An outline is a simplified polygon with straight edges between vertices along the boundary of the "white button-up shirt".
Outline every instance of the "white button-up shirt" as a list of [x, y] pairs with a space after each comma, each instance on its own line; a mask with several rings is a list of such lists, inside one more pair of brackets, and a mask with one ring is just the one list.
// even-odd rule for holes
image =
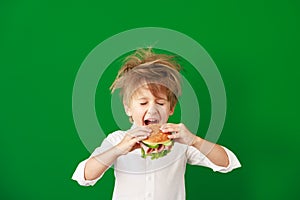
[[[187, 163], [194, 165], [209, 167], [214, 171], [225, 173], [241, 166], [237, 158], [231, 151], [224, 147], [229, 159], [229, 165], [225, 167], [218, 166], [213, 163], [197, 149], [191, 146], [184, 145], [179, 143], [175, 143], [170, 153], [163, 157], [158, 159], [152, 160], [148, 156], [146, 159], [141, 157], [141, 152], [139, 148], [125, 155], [118, 157], [113, 164], [114, 169], [115, 181], [113, 196], [113, 200], [141, 200], [145, 199], [150, 200], [185, 200], [185, 187], [184, 176]], [[106, 139], [102, 143], [100, 147], [96, 148], [90, 157], [97, 155], [111, 148], [119, 143], [123, 138], [127, 131], [117, 131], [108, 135]], [[78, 165], [72, 177], [72, 179], [77, 181], [80, 185], [86, 186], [93, 185], [102, 177], [102, 175], [94, 180], [85, 180], [84, 175], [84, 169], [88, 158]]]

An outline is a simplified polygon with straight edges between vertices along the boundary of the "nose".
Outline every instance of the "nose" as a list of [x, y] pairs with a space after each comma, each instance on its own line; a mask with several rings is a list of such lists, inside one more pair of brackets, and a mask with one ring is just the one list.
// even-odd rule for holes
[[149, 104], [149, 105], [148, 109], [147, 114], [152, 115], [157, 114], [157, 112], [158, 112], [155, 104], [153, 103]]

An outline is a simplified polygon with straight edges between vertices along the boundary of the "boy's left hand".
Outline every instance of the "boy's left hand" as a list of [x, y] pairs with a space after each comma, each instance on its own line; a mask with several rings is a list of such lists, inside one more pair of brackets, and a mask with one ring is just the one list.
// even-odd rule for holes
[[174, 134], [167, 136], [171, 139], [173, 139], [177, 142], [188, 145], [193, 145], [194, 142], [197, 136], [192, 133], [187, 129], [185, 125], [181, 123], [180, 124], [176, 124], [168, 123], [161, 126], [161, 130], [164, 132], [171, 132]]

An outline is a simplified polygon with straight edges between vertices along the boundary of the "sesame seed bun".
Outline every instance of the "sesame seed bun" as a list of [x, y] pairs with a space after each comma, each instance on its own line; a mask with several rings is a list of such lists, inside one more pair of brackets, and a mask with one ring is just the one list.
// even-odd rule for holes
[[157, 124], [149, 124], [148, 127], [152, 129], [151, 135], [146, 139], [142, 141], [143, 143], [148, 144], [162, 144], [167, 142], [171, 140], [167, 136], [171, 134], [169, 133], [163, 133], [160, 129], [161, 125]]

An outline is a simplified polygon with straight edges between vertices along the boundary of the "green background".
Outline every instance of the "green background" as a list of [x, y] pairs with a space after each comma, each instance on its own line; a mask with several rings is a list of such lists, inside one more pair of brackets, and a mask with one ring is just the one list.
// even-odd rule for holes
[[[223, 79], [227, 94], [228, 106], [226, 122], [218, 143], [225, 145], [235, 152], [244, 167], [227, 174], [214, 173], [209, 169], [188, 165], [186, 175], [187, 199], [299, 199], [299, 167], [300, 161], [298, 146], [300, 137], [299, 118], [299, 78], [300, 73], [299, 50], [299, 34], [300, 4], [297, 0], [281, 1], [262, 0], [246, 1], [230, 1], [139, 1], [123, 2], [109, 1], [105, 2], [95, 1], [78, 2], [70, 1], [1, 1], [0, 6], [1, 105], [1, 126], [0, 145], [1, 165], [0, 199], [111, 199], [113, 187], [113, 171], [109, 170], [102, 179], [93, 187], [81, 187], [70, 178], [79, 162], [87, 157], [89, 153], [82, 144], [76, 131], [72, 114], [72, 90], [76, 74], [81, 64], [90, 51], [101, 42], [113, 35], [132, 28], [152, 26], [169, 28], [183, 33], [191, 37], [202, 45], [216, 62]], [[208, 112], [209, 102], [206, 98], [201, 105]], [[204, 120], [204, 127], [209, 123]], [[97, 92], [96, 100], [100, 99]], [[96, 106], [102, 105], [97, 101]]]

